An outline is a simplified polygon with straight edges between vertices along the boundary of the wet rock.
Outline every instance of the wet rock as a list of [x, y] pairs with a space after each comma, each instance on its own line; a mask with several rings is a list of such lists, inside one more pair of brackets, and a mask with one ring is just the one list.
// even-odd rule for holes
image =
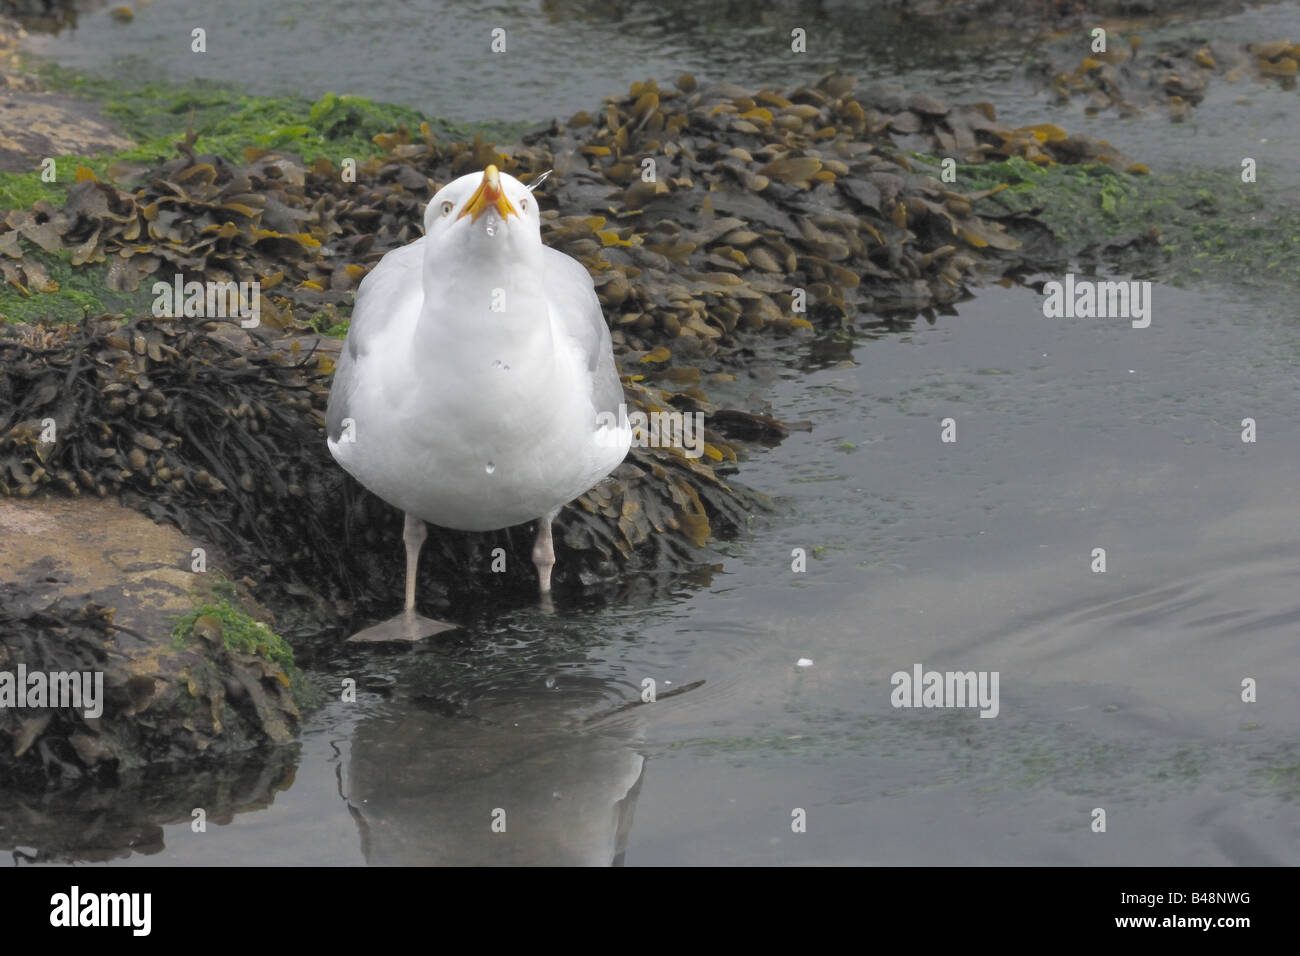
[[[0, 706], [0, 776], [27, 786], [75, 786], [90, 781], [108, 781], [158, 761], [192, 759], [291, 740], [300, 716], [283, 666], [263, 655], [225, 646], [219, 622], [214, 641], [173, 641], [176, 618], [213, 599], [220, 578], [216, 551], [113, 501], [22, 501], [0, 498], [0, 582], [0, 671], [9, 675], [63, 673], [100, 675], [103, 698], [55, 708], [53, 699], [32, 707]], [[221, 681], [232, 678], [243, 687], [243, 700], [230, 700]], [[195, 547], [204, 547], [207, 573], [192, 571]], [[245, 595], [239, 602], [265, 616]]]
[[31, 172], [43, 157], [87, 154], [124, 150], [134, 145], [132, 141], [119, 133], [100, 115], [97, 107], [82, 99], [45, 92], [9, 91], [0, 94], [0, 171]]
[[1241, 83], [1244, 79], [1293, 85], [1300, 60], [1300, 44], [1282, 40], [1241, 45], [1198, 37], [1182, 37], [1145, 45], [1137, 32], [1125, 37], [1115, 32], [1109, 39], [1110, 53], [1089, 55], [1075, 61], [1062, 57], [1035, 66], [1031, 72], [1050, 86], [1061, 104], [1077, 98], [1085, 99], [1089, 113], [1112, 111], [1121, 116], [1132, 116], [1145, 111], [1162, 110], [1172, 121], [1180, 121], [1203, 100], [1210, 83]]

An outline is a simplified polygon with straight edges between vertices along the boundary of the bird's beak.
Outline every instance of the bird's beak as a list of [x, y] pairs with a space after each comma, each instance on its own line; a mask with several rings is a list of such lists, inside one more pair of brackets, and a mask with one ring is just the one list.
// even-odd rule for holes
[[495, 208], [503, 219], [518, 214], [502, 190], [498, 170], [495, 165], [488, 165], [484, 172], [482, 182], [456, 219], [471, 215], [471, 221], [475, 221], [490, 208]]

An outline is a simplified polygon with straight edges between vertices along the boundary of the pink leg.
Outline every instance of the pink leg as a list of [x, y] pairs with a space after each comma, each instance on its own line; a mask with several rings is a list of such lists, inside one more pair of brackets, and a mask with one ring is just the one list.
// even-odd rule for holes
[[406, 512], [405, 516], [404, 537], [406, 552], [406, 576], [405, 611], [414, 611], [419, 555], [423, 544], [427, 536], [427, 529], [424, 521]]
[[552, 532], [552, 521], [558, 513], [558, 509], [539, 519], [537, 534], [532, 554], [533, 561], [537, 569], [539, 581], [540, 592], [544, 595], [549, 594], [551, 587], [551, 575], [555, 560]]
[[417, 641], [445, 631], [455, 629], [456, 625], [423, 617], [415, 611], [416, 584], [420, 551], [427, 536], [426, 522], [408, 513], [405, 517], [404, 540], [406, 551], [406, 589], [404, 610], [393, 618], [367, 628], [349, 638], [348, 642], [384, 642]]

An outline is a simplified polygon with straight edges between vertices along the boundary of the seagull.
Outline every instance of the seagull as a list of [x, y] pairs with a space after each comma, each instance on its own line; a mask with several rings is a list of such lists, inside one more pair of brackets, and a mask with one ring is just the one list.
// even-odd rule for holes
[[532, 556], [543, 600], [549, 599], [554, 556], [552, 523], [561, 508], [612, 472], [626, 456], [632, 435], [609, 333], [590, 275], [581, 263], [541, 242], [539, 208], [529, 186], [489, 164], [484, 171], [459, 177], [436, 192], [425, 209], [423, 237], [386, 254], [362, 282], [330, 391], [326, 423], [329, 450], [338, 464], [377, 496], [405, 513], [406, 589], [403, 613], [352, 636], [351, 641], [419, 640], [455, 626], [417, 615], [415, 597], [419, 555], [429, 523], [452, 530], [487, 531], [538, 521]]

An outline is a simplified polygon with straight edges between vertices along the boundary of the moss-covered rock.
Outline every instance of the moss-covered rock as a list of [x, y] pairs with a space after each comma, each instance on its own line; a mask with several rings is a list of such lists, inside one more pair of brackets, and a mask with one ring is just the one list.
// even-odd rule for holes
[[110, 780], [158, 762], [180, 761], [291, 741], [301, 717], [291, 686], [297, 676], [289, 647], [265, 624], [269, 614], [224, 575], [217, 549], [119, 504], [97, 500], [20, 501], [0, 497], [0, 523], [5, 545], [0, 553], [0, 671], [9, 675], [63, 673], [101, 675], [102, 698], [92, 707], [57, 706], [51, 697], [35, 707], [0, 707], [0, 775], [28, 786], [71, 786], [87, 779]]

